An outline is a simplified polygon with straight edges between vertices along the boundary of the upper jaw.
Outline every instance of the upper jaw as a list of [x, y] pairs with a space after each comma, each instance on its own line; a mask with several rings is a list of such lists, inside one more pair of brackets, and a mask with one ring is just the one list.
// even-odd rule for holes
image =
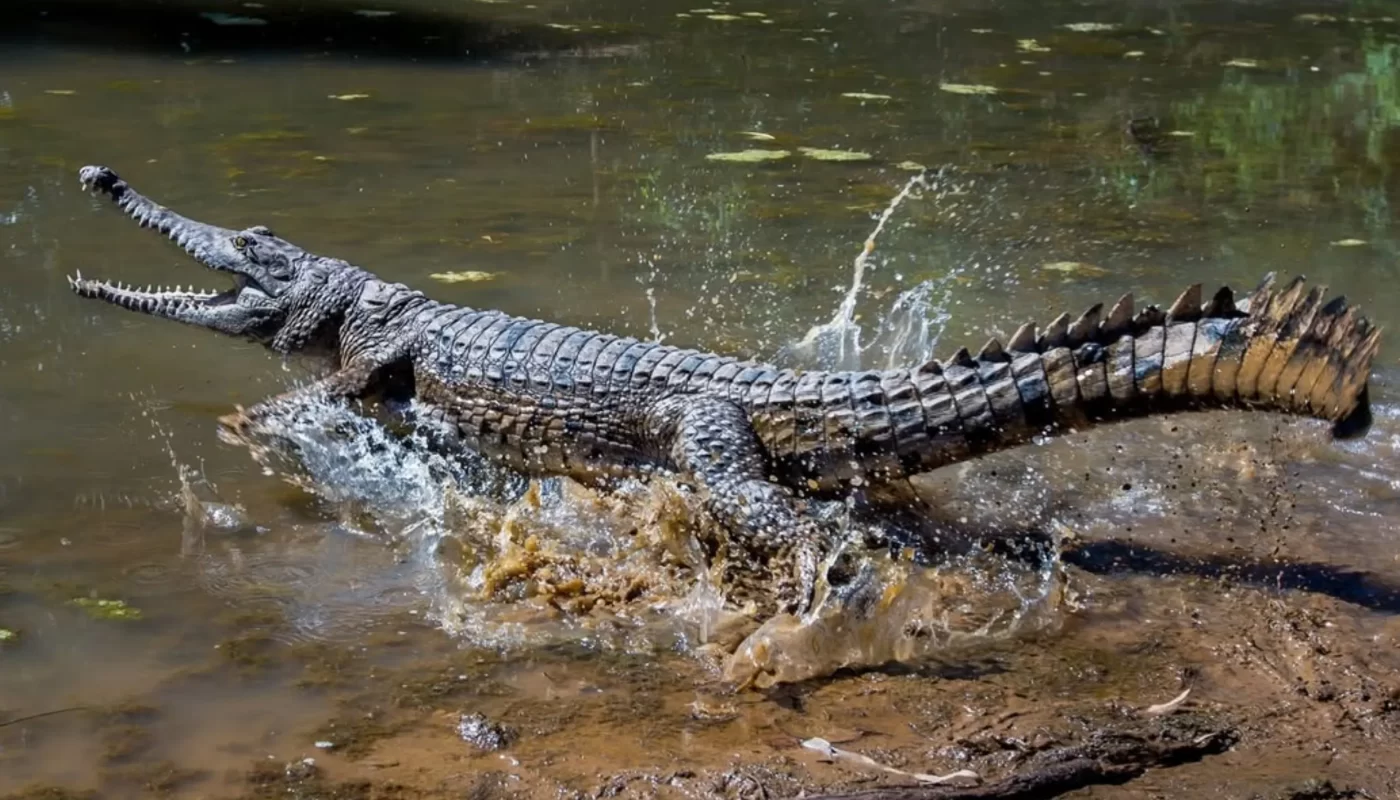
[[237, 284], [231, 291], [220, 292], [197, 290], [193, 287], [148, 286], [142, 289], [117, 282], [87, 279], [78, 274], [69, 278], [70, 287], [81, 296], [106, 301], [132, 310], [160, 316], [171, 316], [198, 307], [219, 306], [237, 302], [248, 282], [244, 276], [234, 271], [223, 254], [235, 232], [185, 218], [139, 194], [108, 167], [88, 166], [79, 171], [80, 184], [91, 193], [105, 195], [142, 226], [160, 231], [208, 268], [235, 273]]
[[223, 271], [234, 271], [221, 255], [236, 232], [186, 218], [152, 201], [134, 190], [111, 169], [100, 166], [85, 166], [79, 172], [80, 184], [91, 193], [105, 195], [143, 227], [158, 230], [207, 267]]

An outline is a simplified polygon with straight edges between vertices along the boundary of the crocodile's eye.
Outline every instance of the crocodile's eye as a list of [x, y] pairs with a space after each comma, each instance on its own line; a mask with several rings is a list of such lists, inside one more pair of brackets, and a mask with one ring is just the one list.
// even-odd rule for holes
[[239, 235], [233, 238], [233, 244], [237, 249], [242, 250], [248, 246], [248, 240], [245, 236]]

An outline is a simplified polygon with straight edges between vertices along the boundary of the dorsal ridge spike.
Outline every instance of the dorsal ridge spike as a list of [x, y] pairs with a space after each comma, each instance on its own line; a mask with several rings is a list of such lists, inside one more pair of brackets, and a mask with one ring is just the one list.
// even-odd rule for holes
[[1103, 305], [1102, 303], [1097, 303], [1085, 311], [1076, 321], [1069, 326], [1067, 336], [1069, 346], [1074, 347], [1094, 339], [1096, 336]]
[[1010, 360], [998, 338], [992, 337], [987, 342], [981, 349], [976, 357], [978, 361], [989, 362], [1004, 362]]
[[1007, 349], [1016, 352], [1036, 352], [1037, 327], [1034, 321], [1024, 323], [1012, 336], [1007, 343]]
[[1274, 285], [1277, 279], [1277, 272], [1269, 271], [1261, 280], [1254, 290], [1245, 298], [1238, 303], [1239, 309], [1247, 314], [1252, 316], [1262, 313], [1273, 291]]
[[1063, 313], [1048, 325], [1045, 332], [1038, 341], [1039, 349], [1043, 352], [1058, 347], [1065, 346], [1070, 320], [1069, 314]]
[[935, 358], [931, 358], [918, 367], [916, 371], [922, 373], [934, 375], [939, 375], [943, 374], [943, 367]]
[[1202, 283], [1195, 283], [1190, 286], [1178, 296], [1167, 311], [1167, 324], [1178, 322], [1193, 322], [1199, 319], [1202, 313]]
[[1111, 341], [1131, 332], [1134, 309], [1134, 299], [1132, 293], [1125, 293], [1112, 307], [1105, 321], [1100, 325], [1100, 337], [1105, 340]]
[[1209, 318], [1230, 318], [1239, 315], [1235, 304], [1234, 291], [1226, 284], [1218, 289], [1211, 299], [1206, 303], [1202, 309], [1203, 316]]
[[961, 347], [944, 362], [944, 367], [955, 366], [967, 367], [971, 368], [976, 366], [967, 347]]

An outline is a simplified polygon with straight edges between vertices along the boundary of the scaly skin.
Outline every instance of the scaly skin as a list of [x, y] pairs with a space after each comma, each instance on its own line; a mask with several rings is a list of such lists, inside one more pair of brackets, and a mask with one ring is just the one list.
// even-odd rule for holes
[[[334, 373], [290, 395], [349, 399], [411, 391], [420, 408], [418, 420], [445, 446], [471, 449], [530, 475], [568, 475], [582, 480], [666, 471], [694, 482], [729, 537], [721, 543], [731, 599], [753, 601], [762, 612], [802, 611], [810, 601], [835, 532], [804, 512], [802, 498], [896, 489], [913, 475], [1070, 428], [1081, 430], [1110, 420], [1211, 408], [1247, 408], [1332, 420], [1336, 437], [1363, 436], [1371, 420], [1366, 386], [1381, 334], [1340, 297], [1324, 304], [1324, 287], [1307, 288], [1300, 278], [1279, 289], [1271, 276], [1240, 302], [1227, 287], [1203, 303], [1200, 285], [1189, 287], [1165, 313], [1152, 305], [1136, 313], [1129, 294], [1104, 315], [1099, 304], [1074, 321], [1063, 314], [1038, 335], [1035, 324], [1024, 325], [1005, 346], [993, 339], [974, 357], [966, 350], [907, 369], [858, 372], [797, 371], [438, 302], [344, 262], [306, 252], [261, 227], [236, 232], [189, 220], [140, 196], [107, 167], [84, 167], [79, 176], [85, 187], [106, 195], [142, 224], [162, 231], [207, 267], [235, 275], [236, 288], [223, 294], [164, 289], [139, 290], [77, 277], [69, 280], [79, 295], [257, 341], [285, 354], [327, 347], [338, 366]], [[245, 430], [286, 400], [285, 394], [223, 421]]]

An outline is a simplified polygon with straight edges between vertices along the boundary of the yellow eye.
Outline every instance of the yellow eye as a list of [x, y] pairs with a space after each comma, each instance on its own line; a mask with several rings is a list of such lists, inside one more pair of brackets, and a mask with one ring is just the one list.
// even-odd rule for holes
[[247, 247], [248, 243], [248, 239], [241, 235], [234, 237], [233, 243], [237, 249], [243, 249]]

